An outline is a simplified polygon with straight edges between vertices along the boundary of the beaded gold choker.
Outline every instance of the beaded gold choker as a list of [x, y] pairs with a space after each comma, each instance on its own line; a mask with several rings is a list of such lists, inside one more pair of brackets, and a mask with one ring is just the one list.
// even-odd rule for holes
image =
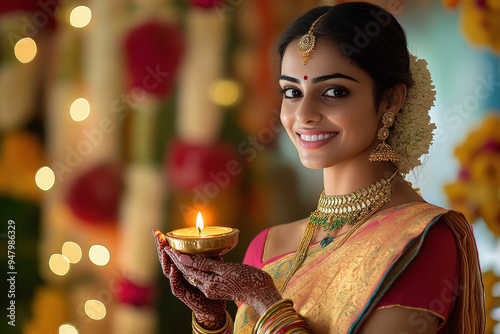
[[399, 170], [397, 170], [387, 179], [382, 179], [367, 187], [350, 194], [326, 196], [322, 191], [318, 204], [317, 209], [310, 214], [309, 221], [312, 225], [321, 226], [327, 234], [320, 244], [323, 248], [330, 244], [333, 239], [329, 234], [330, 231], [341, 228], [346, 224], [353, 225], [357, 222], [366, 218], [390, 201], [391, 195], [391, 181]]

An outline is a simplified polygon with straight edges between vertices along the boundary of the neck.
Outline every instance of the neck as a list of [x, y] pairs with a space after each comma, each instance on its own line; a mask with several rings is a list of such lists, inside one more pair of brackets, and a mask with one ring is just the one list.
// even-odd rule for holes
[[351, 193], [368, 186], [378, 181], [383, 178], [388, 178], [395, 172], [395, 167], [389, 162], [370, 162], [368, 161], [361, 163], [343, 163], [327, 168], [323, 170], [323, 178], [325, 195], [342, 195]]

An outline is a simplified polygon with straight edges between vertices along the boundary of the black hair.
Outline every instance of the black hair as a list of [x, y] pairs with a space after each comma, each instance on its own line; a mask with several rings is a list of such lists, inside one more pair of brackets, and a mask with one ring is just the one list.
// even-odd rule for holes
[[409, 66], [409, 56], [405, 32], [396, 19], [388, 12], [379, 6], [364, 2], [347, 2], [337, 5], [314, 8], [301, 16], [283, 33], [278, 43], [278, 52], [281, 63], [286, 49], [291, 42], [308, 33], [312, 25], [321, 15], [325, 14], [317, 23], [313, 32], [317, 39], [327, 38], [336, 43], [344, 56], [351, 62], [368, 73], [375, 81], [375, 102], [377, 107], [385, 91], [399, 83], [405, 84], [408, 90], [412, 85], [413, 81]]

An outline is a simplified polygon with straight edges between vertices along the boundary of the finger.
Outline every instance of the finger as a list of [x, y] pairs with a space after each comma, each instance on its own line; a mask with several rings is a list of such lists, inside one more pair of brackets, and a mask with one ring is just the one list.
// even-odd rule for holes
[[[236, 286], [234, 279], [228, 280], [214, 273], [201, 271], [185, 264], [181, 263], [179, 259], [186, 255], [178, 252], [167, 247], [165, 248], [170, 253], [173, 264], [172, 266], [175, 267], [179, 274], [182, 273], [182, 280], [187, 283], [191, 287], [202, 293], [206, 298], [217, 300], [232, 300], [234, 293], [231, 292], [232, 287]], [[198, 260], [198, 257], [189, 257], [194, 261]]]
[[169, 276], [170, 278], [170, 284], [173, 295], [180, 299], [180, 300], [185, 301], [187, 289], [186, 290], [187, 285], [180, 271], [173, 264], [170, 268]]
[[[204, 272], [213, 273], [218, 275], [222, 275], [222, 274], [227, 272], [227, 270], [233, 265], [230, 263], [226, 263], [222, 261], [205, 257], [192, 257], [192, 262], [188, 265], [193, 268]], [[178, 259], [183, 263], [184, 263], [185, 258]]]
[[175, 258], [177, 262], [175, 263], [179, 266], [184, 265], [185, 268], [190, 267], [205, 272], [214, 273], [218, 274], [223, 273], [227, 271], [227, 266], [230, 265], [212, 258], [196, 256], [190, 256], [186, 254], [181, 253], [171, 248], [167, 248], [167, 252], [173, 260]]
[[199, 271], [182, 262], [188, 262], [188, 260], [183, 260], [185, 261], [181, 262], [180, 258], [186, 257], [191, 261], [193, 260], [187, 255], [177, 252], [171, 248], [165, 246], [165, 250], [169, 255], [172, 262], [182, 273], [185, 277], [193, 276], [197, 276], [199, 272]]
[[155, 229], [151, 232], [153, 232], [155, 239], [155, 243], [161, 245], [161, 247], [163, 247], [168, 246], [168, 242], [165, 235], [158, 230], [159, 229]]
[[168, 243], [165, 236], [158, 230], [154, 229], [153, 232], [156, 246], [157, 252], [162, 269], [163, 272], [166, 277], [169, 277], [170, 273], [170, 269], [171, 261], [167, 253], [165, 253], [164, 248], [168, 246]]
[[[198, 300], [203, 294], [194, 286], [187, 281], [180, 270], [174, 265], [172, 264], [170, 274], [170, 282], [172, 293], [178, 298], [185, 303], [192, 304], [194, 300]], [[187, 305], [191, 307], [194, 305]]]

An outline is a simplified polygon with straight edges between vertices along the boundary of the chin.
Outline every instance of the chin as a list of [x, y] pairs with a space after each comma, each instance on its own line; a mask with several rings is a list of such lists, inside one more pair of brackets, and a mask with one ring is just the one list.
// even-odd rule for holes
[[324, 162], [317, 161], [313, 161], [301, 158], [302, 159], [300, 159], [303, 166], [309, 169], [323, 169], [329, 167], [331, 166], [327, 164], [323, 161]]

